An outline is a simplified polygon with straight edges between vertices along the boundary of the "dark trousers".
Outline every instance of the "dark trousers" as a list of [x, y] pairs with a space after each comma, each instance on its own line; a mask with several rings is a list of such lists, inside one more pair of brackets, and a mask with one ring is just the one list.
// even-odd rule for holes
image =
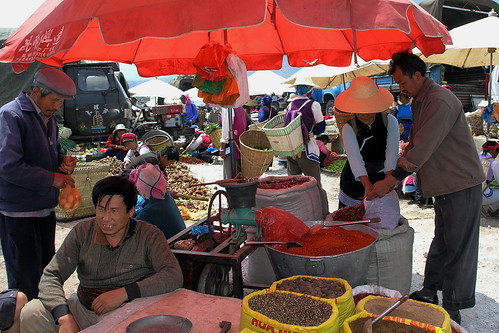
[[43, 270], [52, 258], [55, 252], [55, 231], [56, 223], [55, 212], [52, 212], [48, 217], [35, 217], [19, 218], [7, 217], [0, 213], [0, 237], [7, 275], [9, 289], [18, 289], [26, 294], [29, 300], [37, 297], [38, 293], [38, 286]]
[[435, 211], [435, 226], [434, 237], [429, 250], [425, 268], [424, 287], [433, 290], [442, 290], [443, 296], [443, 307], [448, 310], [457, 310], [475, 306], [475, 289], [477, 273], [481, 200], [481, 184], [477, 186], [449, 194], [435, 197], [434, 207]]

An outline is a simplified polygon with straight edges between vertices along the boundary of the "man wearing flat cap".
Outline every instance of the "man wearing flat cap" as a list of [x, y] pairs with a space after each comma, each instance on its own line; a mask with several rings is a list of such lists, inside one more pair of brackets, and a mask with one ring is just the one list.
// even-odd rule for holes
[[19, 93], [17, 98], [0, 108], [0, 132], [2, 136], [0, 143], [0, 237], [7, 274], [9, 288], [18, 289], [25, 293], [30, 300], [38, 295], [38, 284], [44, 268], [55, 254], [55, 233], [56, 221], [54, 209], [58, 202], [59, 190], [67, 184], [74, 186], [74, 181], [70, 174], [76, 166], [76, 157], [64, 156], [60, 146], [57, 122], [54, 115], [66, 99], [73, 99], [77, 91], [74, 83], [63, 71], [50, 67], [44, 67], [35, 74], [30, 93]]

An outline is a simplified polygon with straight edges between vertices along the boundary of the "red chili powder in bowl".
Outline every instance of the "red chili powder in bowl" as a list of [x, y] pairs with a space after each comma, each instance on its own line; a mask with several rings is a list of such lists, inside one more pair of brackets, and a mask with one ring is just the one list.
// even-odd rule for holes
[[303, 245], [303, 247], [296, 247], [287, 249], [285, 245], [275, 245], [273, 246], [276, 250], [302, 256], [329, 256], [342, 254], [354, 251], [365, 247], [374, 242], [375, 238], [372, 236], [357, 230], [349, 230], [339, 227], [323, 228], [314, 234], [302, 237], [296, 240], [299, 243]]

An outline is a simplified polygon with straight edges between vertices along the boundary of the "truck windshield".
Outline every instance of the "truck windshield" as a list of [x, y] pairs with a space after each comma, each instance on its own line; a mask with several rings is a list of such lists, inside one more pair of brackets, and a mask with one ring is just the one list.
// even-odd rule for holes
[[96, 70], [78, 70], [78, 84], [80, 89], [84, 91], [99, 91], [108, 90], [110, 86], [109, 87], [108, 77], [104, 71]]

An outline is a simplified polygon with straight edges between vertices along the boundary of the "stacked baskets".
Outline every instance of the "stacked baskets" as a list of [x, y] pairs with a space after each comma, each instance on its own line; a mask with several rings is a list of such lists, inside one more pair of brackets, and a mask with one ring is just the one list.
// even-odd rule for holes
[[150, 130], [141, 137], [141, 141], [148, 145], [152, 151], [160, 151], [169, 146], [173, 146], [173, 140], [171, 136], [167, 132], [160, 130]]
[[243, 176], [248, 178], [259, 177], [267, 170], [273, 159], [273, 153], [271, 146], [267, 137], [263, 131], [253, 130], [249, 130], [241, 134], [240, 139], [241, 167]]
[[268, 121], [263, 127], [264, 132], [268, 139], [273, 150], [274, 156], [282, 156], [293, 157], [298, 155], [303, 150], [304, 146], [303, 137], [301, 127], [301, 113], [286, 126], [284, 124], [285, 114], [280, 114]]

